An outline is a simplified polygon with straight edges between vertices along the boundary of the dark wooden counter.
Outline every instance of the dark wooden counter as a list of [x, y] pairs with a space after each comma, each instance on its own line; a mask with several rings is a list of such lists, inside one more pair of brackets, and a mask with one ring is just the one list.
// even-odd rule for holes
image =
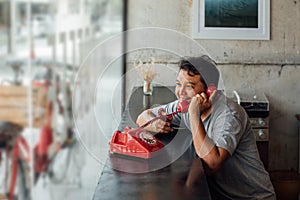
[[[203, 168], [201, 161], [196, 155], [191, 141], [191, 134], [186, 130], [181, 129], [176, 132], [170, 134], [156, 135], [165, 145], [164, 152], [160, 155], [147, 160], [123, 156], [115, 154], [109, 156], [93, 196], [93, 200], [112, 200], [117, 199], [140, 200], [163, 200], [170, 199], [174, 200], [191, 199], [211, 199]], [[121, 129], [128, 125], [135, 126], [134, 122], [136, 118], [141, 111], [150, 107], [156, 104], [161, 104], [166, 103], [176, 98], [170, 89], [162, 87], [155, 87], [154, 92], [152, 96], [144, 96], [140, 87], [134, 90], [129, 102], [120, 127]]]

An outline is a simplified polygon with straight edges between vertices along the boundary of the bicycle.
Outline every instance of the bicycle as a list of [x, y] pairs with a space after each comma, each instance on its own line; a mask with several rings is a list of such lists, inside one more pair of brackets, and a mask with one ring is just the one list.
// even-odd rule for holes
[[[63, 181], [67, 170], [69, 166], [72, 151], [73, 147], [76, 142], [74, 136], [75, 136], [71, 123], [70, 125], [71, 113], [70, 103], [67, 99], [66, 102], [61, 102], [64, 100], [57, 98], [53, 98], [49, 102], [47, 106], [47, 114], [45, 122], [41, 129], [40, 133], [40, 137], [38, 143], [34, 149], [34, 159], [35, 183], [41, 174], [48, 176], [50, 181], [54, 183], [59, 183]], [[59, 129], [60, 125], [56, 121], [62, 118], [68, 123], [61, 125], [64, 127]], [[63, 160], [63, 166], [57, 168], [57, 162]], [[70, 97], [70, 91], [66, 92], [63, 92], [65, 97], [64, 98]], [[63, 140], [56, 139], [60, 136], [64, 138]], [[56, 83], [59, 88], [59, 79], [57, 79], [58, 82]], [[57, 97], [62, 95], [56, 94]], [[56, 92], [60, 93], [59, 89]], [[55, 102], [56, 106], [52, 103]]]
[[[0, 172], [0, 182], [3, 183], [3, 195], [1, 195], [1, 184], [0, 187], [0, 198], [6, 198], [9, 200], [30, 200], [30, 182], [34, 186], [41, 174], [49, 178], [51, 182], [56, 184], [64, 181], [65, 175], [69, 167], [73, 148], [76, 143], [71, 123], [67, 124], [66, 128], [62, 134], [64, 137], [59, 141], [56, 140], [58, 131], [53, 128], [58, 126], [52, 124], [50, 119], [56, 119], [58, 114], [62, 115], [69, 122], [71, 121], [71, 102], [60, 103], [59, 96], [63, 96], [70, 101], [71, 93], [70, 88], [66, 85], [59, 91], [59, 83], [53, 84], [52, 76], [54, 73], [49, 63], [44, 63], [39, 62], [37, 71], [41, 76], [32, 80], [33, 87], [39, 87], [48, 92], [49, 87], [57, 85], [53, 91], [58, 91], [53, 93], [51, 98], [47, 97], [46, 115], [48, 115], [48, 122], [42, 124], [40, 131], [40, 138], [32, 151], [34, 152], [33, 158], [29, 158], [30, 152], [30, 148], [21, 134], [23, 130], [22, 126], [14, 122], [15, 118], [11, 119], [5, 118], [1, 124], [0, 143], [1, 148], [0, 155], [0, 160], [4, 160], [0, 164], [0, 169], [3, 167], [5, 169], [3, 173]], [[23, 62], [19, 60], [8, 62], [8, 66], [12, 67], [14, 74], [13, 80], [4, 80], [5, 86], [19, 87], [24, 87], [21, 80], [23, 72], [22, 68]], [[14, 99], [11, 106], [18, 106], [23, 104]], [[10, 91], [9, 87], [1, 91], [8, 97], [9, 93], [3, 91]], [[33, 168], [30, 168], [30, 159], [33, 160]], [[30, 170], [33, 170], [34, 177], [30, 177]], [[63, 163], [63, 168], [56, 164], [61, 162]], [[26, 94], [26, 90], [22, 91], [22, 95]], [[53, 102], [55, 102], [55, 106], [51, 107]], [[3, 181], [1, 181], [1, 173], [3, 176]], [[60, 91], [64, 95], [59, 95]]]
[[24, 138], [21, 134], [23, 127], [15, 123], [11, 122], [0, 122], [0, 166], [4, 167], [3, 188], [4, 192], [3, 196], [9, 200], [30, 200], [30, 186], [29, 163], [30, 157], [29, 146]]
[[[30, 200], [30, 174], [29, 170], [30, 154], [30, 150], [25, 138], [21, 135], [23, 127], [15, 123], [11, 122], [0, 122], [0, 167], [4, 167], [3, 172], [4, 170], [3, 185], [4, 194], [0, 196], [6, 199], [11, 200]], [[68, 136], [64, 142], [54, 153], [51, 158], [42, 159], [46, 157], [41, 157], [41, 160], [35, 153], [34, 168], [35, 174], [34, 178], [36, 183], [40, 173], [45, 173], [49, 178], [51, 182], [55, 183], [59, 183], [63, 181], [64, 177], [69, 166], [70, 159], [73, 145], [76, 143], [73, 137], [73, 133], [70, 129]], [[63, 149], [67, 150], [66, 164], [64, 170], [58, 174], [54, 169], [57, 159], [61, 158], [61, 150]]]

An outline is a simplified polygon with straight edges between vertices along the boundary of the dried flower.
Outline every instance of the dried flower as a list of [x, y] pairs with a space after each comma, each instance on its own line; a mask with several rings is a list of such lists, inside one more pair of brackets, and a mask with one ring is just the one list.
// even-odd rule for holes
[[140, 60], [138, 64], [134, 63], [135, 68], [138, 70], [139, 70], [139, 72], [144, 81], [150, 82], [158, 75], [155, 71], [155, 61], [153, 57], [151, 63], [145, 63], [145, 64], [141, 61]]

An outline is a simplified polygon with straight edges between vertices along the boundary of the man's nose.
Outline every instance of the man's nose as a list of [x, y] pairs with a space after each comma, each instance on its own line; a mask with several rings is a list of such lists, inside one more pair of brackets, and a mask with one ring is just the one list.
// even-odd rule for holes
[[182, 96], [182, 95], [186, 95], [186, 88], [187, 87], [183, 86], [181, 87], [180, 87], [179, 91], [179, 95]]

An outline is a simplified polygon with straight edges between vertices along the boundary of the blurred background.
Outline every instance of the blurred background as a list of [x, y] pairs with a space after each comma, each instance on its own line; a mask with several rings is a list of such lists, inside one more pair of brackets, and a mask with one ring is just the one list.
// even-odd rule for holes
[[[86, 73], [86, 80], [76, 79], [76, 73], [87, 64], [96, 68], [99, 75], [105, 71], [107, 76], [102, 77], [101, 83], [119, 82], [124, 70], [123, 62], [121, 58], [113, 64], [110, 70], [105, 70], [105, 66], [97, 65], [99, 59], [110, 57], [113, 51], [121, 51], [124, 43], [120, 39], [113, 49], [102, 49], [102, 56], [93, 55], [88, 57], [92, 49], [105, 40], [123, 31], [125, 26], [124, 16], [125, 10], [124, 2], [120, 0], [64, 0], [60, 1], [52, 0], [0, 0], [0, 199], [90, 199], [99, 178], [103, 165], [93, 157], [101, 157], [101, 161], [105, 161], [106, 152], [100, 151], [99, 142], [100, 138], [96, 138], [97, 130], [91, 130], [90, 125], [84, 121], [77, 126], [89, 130], [85, 133], [77, 133], [76, 125], [73, 120], [72, 99], [73, 95], [78, 99], [75, 106], [78, 112], [75, 116], [81, 119], [83, 115], [90, 116], [93, 112], [91, 105], [93, 101], [83, 94], [74, 94], [74, 88], [77, 87], [77, 91], [93, 90], [97, 80], [89, 80], [89, 74], [93, 72], [93, 68], [89, 68]], [[112, 85], [103, 84], [99, 95], [100, 103], [109, 101]], [[122, 94], [117, 96], [116, 109], [120, 114]], [[97, 149], [92, 155], [83, 148], [87, 147]], [[102, 129], [109, 132], [113, 129], [110, 124], [105, 128], [105, 122]], [[108, 114], [105, 119], [111, 119], [112, 115]], [[104, 145], [108, 141], [101, 141]]]

